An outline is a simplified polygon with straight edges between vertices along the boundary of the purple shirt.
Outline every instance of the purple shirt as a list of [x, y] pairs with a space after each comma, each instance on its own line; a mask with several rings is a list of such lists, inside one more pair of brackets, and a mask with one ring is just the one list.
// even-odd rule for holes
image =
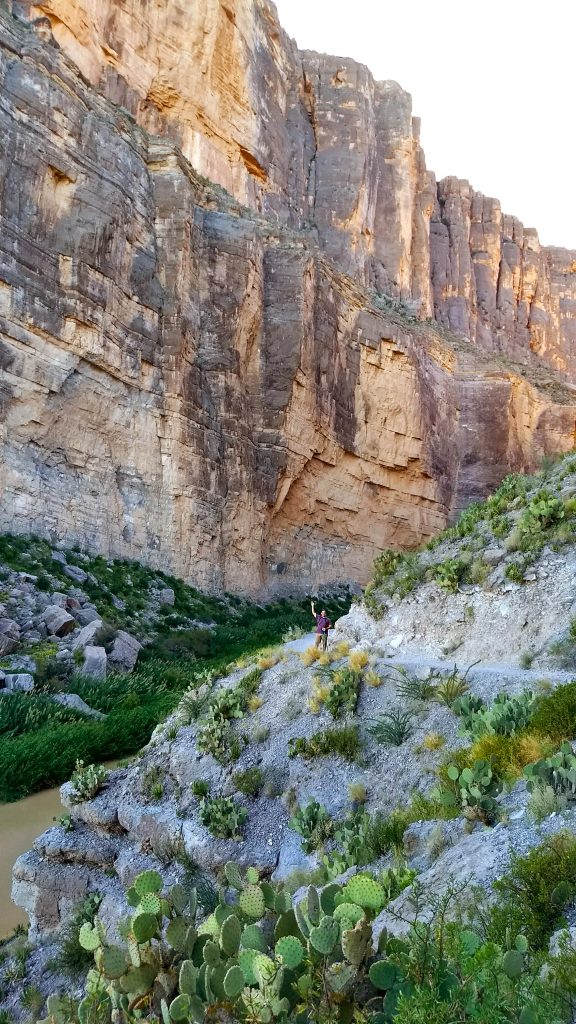
[[316, 618], [316, 633], [321, 633], [326, 630], [330, 628], [331, 623], [328, 617], [317, 613]]

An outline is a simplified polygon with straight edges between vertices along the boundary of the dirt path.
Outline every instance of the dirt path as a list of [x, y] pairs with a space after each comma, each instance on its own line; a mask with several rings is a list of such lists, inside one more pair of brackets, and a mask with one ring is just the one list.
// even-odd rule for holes
[[[462, 675], [468, 671], [467, 677], [472, 684], [479, 684], [485, 689], [497, 692], [505, 682], [507, 688], [528, 689], [539, 681], [547, 680], [553, 683], [564, 683], [574, 679], [575, 673], [565, 671], [542, 669], [523, 669], [511, 664], [482, 662], [471, 668], [469, 664], [450, 657], [441, 659], [426, 655], [404, 654], [400, 653], [392, 658], [388, 657], [379, 659], [379, 667], [403, 667], [417, 674], [423, 674], [427, 669], [440, 670], [446, 673], [450, 672], [455, 666]], [[315, 634], [312, 632], [299, 639], [286, 644], [285, 649], [299, 654], [315, 642]]]

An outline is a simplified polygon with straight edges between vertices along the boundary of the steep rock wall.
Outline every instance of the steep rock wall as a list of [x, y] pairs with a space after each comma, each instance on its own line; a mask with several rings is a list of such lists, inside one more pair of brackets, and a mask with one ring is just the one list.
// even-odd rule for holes
[[576, 409], [571, 393], [557, 383], [538, 388], [415, 318], [390, 314], [322, 252], [311, 233], [297, 232], [239, 206], [228, 194], [201, 181], [172, 143], [150, 135], [126, 112], [90, 88], [41, 22], [34, 33], [11, 18], [0, 20], [0, 179], [3, 183], [0, 240], [0, 528], [40, 534], [165, 567], [207, 588], [269, 593], [314, 587], [343, 578], [364, 580], [375, 553], [385, 545], [412, 546], [437, 531], [453, 511], [494, 485], [508, 468], [530, 468], [543, 454], [572, 446]]
[[10, 0], [14, 12], [25, 18], [45, 19], [46, 27], [92, 83], [109, 98], [126, 106], [143, 126], [176, 142], [197, 170], [228, 188], [239, 200], [294, 227], [308, 229], [339, 267], [369, 286], [407, 302], [423, 317], [433, 315], [484, 349], [530, 360], [535, 355], [576, 381], [576, 252], [540, 247], [536, 231], [501, 213], [499, 202], [473, 190], [469, 183], [452, 177], [438, 183], [426, 168], [409, 96], [394, 82], [377, 83], [366, 68], [351, 60], [298, 51], [280, 27], [274, 6], [266, 0], [201, 0], [197, 2], [145, 0]]

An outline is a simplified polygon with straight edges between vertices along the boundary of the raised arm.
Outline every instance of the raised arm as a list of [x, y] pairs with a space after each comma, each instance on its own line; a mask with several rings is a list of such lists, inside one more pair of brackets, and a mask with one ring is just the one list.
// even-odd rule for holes
[[313, 617], [316, 618], [316, 614], [314, 601], [311, 601], [311, 609]]

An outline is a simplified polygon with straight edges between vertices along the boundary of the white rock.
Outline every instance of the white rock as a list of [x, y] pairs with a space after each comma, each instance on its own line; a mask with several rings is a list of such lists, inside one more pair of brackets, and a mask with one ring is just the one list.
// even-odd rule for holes
[[159, 597], [161, 604], [167, 605], [174, 606], [175, 602], [175, 596], [174, 591], [170, 588], [165, 588], [160, 592]]
[[5, 684], [6, 688], [14, 692], [31, 692], [34, 688], [34, 679], [32, 675], [28, 673], [21, 673], [17, 674], [5, 674]]
[[42, 618], [50, 634], [62, 637], [73, 631], [76, 625], [75, 619], [60, 606], [52, 604], [47, 607], [42, 614]]
[[82, 672], [86, 675], [96, 679], [105, 679], [107, 671], [107, 658], [105, 649], [102, 647], [87, 646], [84, 650], [84, 660]]
[[73, 651], [92, 645], [95, 635], [102, 625], [102, 619], [94, 619], [94, 620], [82, 628], [72, 639], [71, 647]]
[[117, 635], [111, 652], [108, 660], [113, 667], [130, 671], [134, 668], [140, 651], [142, 646], [136, 638], [121, 630]]
[[107, 716], [103, 713], [92, 708], [82, 700], [79, 695], [72, 693], [60, 693], [54, 695], [52, 699], [57, 703], [61, 705], [83, 713], [94, 718], [102, 719]]

